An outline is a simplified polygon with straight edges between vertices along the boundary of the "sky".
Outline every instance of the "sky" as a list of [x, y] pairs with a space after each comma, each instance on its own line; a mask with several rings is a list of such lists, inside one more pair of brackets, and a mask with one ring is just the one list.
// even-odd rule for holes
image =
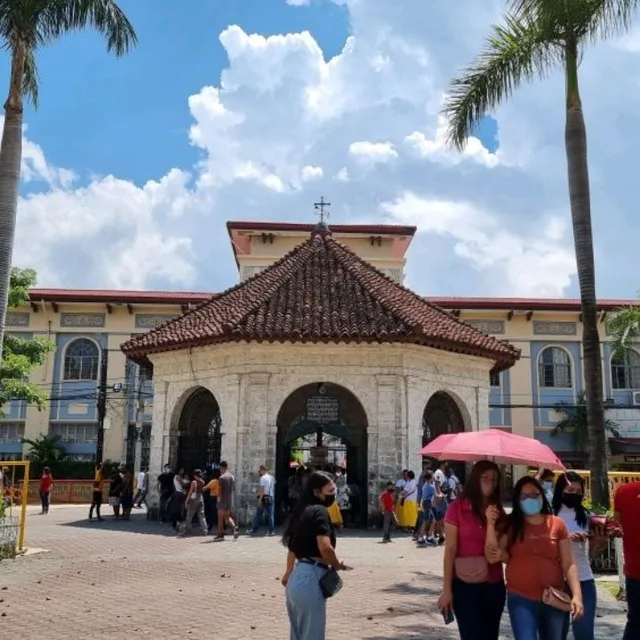
[[[413, 224], [419, 228], [407, 256], [406, 284], [423, 295], [556, 297], [577, 295], [564, 151], [564, 86], [561, 74], [519, 89], [511, 100], [484, 121], [461, 154], [445, 147], [446, 123], [440, 114], [450, 79], [474, 58], [505, 4], [499, 0], [431, 0], [190, 0], [188, 12], [173, 0], [120, 0], [140, 39], [137, 48], [122, 59], [108, 55], [103, 40], [91, 31], [73, 35], [38, 53], [41, 78], [40, 107], [25, 111], [24, 151], [14, 264], [38, 269], [40, 286], [220, 291], [236, 283], [238, 275], [225, 227], [227, 220], [315, 221], [313, 204], [321, 195], [332, 203], [331, 223]], [[599, 297], [635, 298], [640, 285], [640, 254], [637, 250], [637, 139], [640, 133], [640, 29], [585, 51], [580, 71], [588, 138]], [[0, 86], [7, 87], [9, 60], [0, 52]]]

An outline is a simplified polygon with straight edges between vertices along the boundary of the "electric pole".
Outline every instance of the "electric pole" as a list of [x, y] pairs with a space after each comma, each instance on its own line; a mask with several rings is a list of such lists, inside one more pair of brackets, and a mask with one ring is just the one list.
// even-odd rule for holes
[[97, 404], [97, 418], [98, 422], [96, 450], [96, 464], [103, 463], [104, 447], [104, 425], [106, 414], [107, 384], [108, 352], [106, 348], [103, 348], [101, 354], [100, 370], [98, 391]]
[[134, 473], [137, 475], [141, 468], [142, 448], [144, 413], [145, 410], [144, 405], [143, 384], [142, 375], [142, 369], [139, 365], [136, 380], [136, 413], [135, 436], [134, 463]]

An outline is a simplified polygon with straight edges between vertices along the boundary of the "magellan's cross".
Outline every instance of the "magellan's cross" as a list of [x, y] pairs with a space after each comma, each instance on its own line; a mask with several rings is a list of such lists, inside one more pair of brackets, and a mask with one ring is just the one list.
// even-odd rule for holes
[[324, 200], [324, 197], [321, 197], [319, 202], [314, 203], [314, 207], [319, 217], [319, 222], [321, 225], [325, 225], [327, 220], [330, 216], [328, 209], [331, 205], [331, 203]]

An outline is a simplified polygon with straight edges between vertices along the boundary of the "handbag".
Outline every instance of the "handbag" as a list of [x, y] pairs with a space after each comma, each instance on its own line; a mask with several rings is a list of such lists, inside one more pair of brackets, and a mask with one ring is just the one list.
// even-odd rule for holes
[[542, 602], [546, 605], [560, 611], [567, 613], [571, 612], [571, 598], [569, 594], [548, 585], [543, 591]]
[[463, 582], [470, 584], [476, 584], [488, 581], [489, 571], [489, 566], [485, 556], [474, 556], [472, 557], [456, 557], [454, 561], [455, 576]]
[[334, 569], [329, 569], [319, 580], [320, 589], [325, 599], [331, 598], [341, 590], [343, 586], [343, 582], [338, 572]]

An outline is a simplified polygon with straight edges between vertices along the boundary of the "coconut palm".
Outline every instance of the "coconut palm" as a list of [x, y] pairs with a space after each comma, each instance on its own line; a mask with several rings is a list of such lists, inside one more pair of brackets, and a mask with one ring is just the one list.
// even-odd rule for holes
[[10, 58], [10, 74], [8, 96], [4, 106], [5, 115], [0, 152], [0, 356], [1, 360], [7, 307], [22, 154], [22, 134], [24, 99], [30, 100], [35, 108], [38, 104], [38, 75], [36, 57], [38, 50], [53, 43], [68, 33], [88, 28], [98, 31], [106, 40], [107, 50], [121, 56], [137, 43], [137, 38], [132, 25], [114, 0], [0, 0], [0, 41]]
[[[583, 454], [587, 452], [588, 438], [589, 434], [586, 401], [586, 396], [584, 392], [581, 392], [578, 397], [576, 403], [571, 403], [564, 401], [558, 402], [555, 406], [556, 411], [563, 416], [555, 425], [551, 432], [551, 436], [557, 436], [563, 433], [569, 433], [571, 436], [575, 450]], [[611, 420], [605, 419], [604, 425], [605, 433], [612, 437], [619, 437], [618, 424]]]
[[625, 351], [632, 343], [640, 341], [640, 306], [633, 306], [629, 305], [615, 310], [609, 317], [607, 321], [607, 329], [612, 338], [612, 348], [614, 355], [623, 356]]
[[595, 275], [587, 153], [586, 130], [580, 93], [578, 67], [585, 47], [598, 39], [603, 39], [627, 29], [640, 0], [510, 0], [503, 23], [492, 27], [491, 34], [478, 58], [452, 82], [444, 109], [449, 122], [448, 143], [461, 150], [484, 116], [510, 97], [520, 84], [547, 77], [553, 70], [561, 70], [565, 76], [565, 145], [568, 173], [569, 196], [582, 309], [584, 370], [589, 430], [588, 449], [594, 503], [609, 505], [609, 496], [607, 478], [605, 424], [602, 384], [602, 370], [596, 301]]

